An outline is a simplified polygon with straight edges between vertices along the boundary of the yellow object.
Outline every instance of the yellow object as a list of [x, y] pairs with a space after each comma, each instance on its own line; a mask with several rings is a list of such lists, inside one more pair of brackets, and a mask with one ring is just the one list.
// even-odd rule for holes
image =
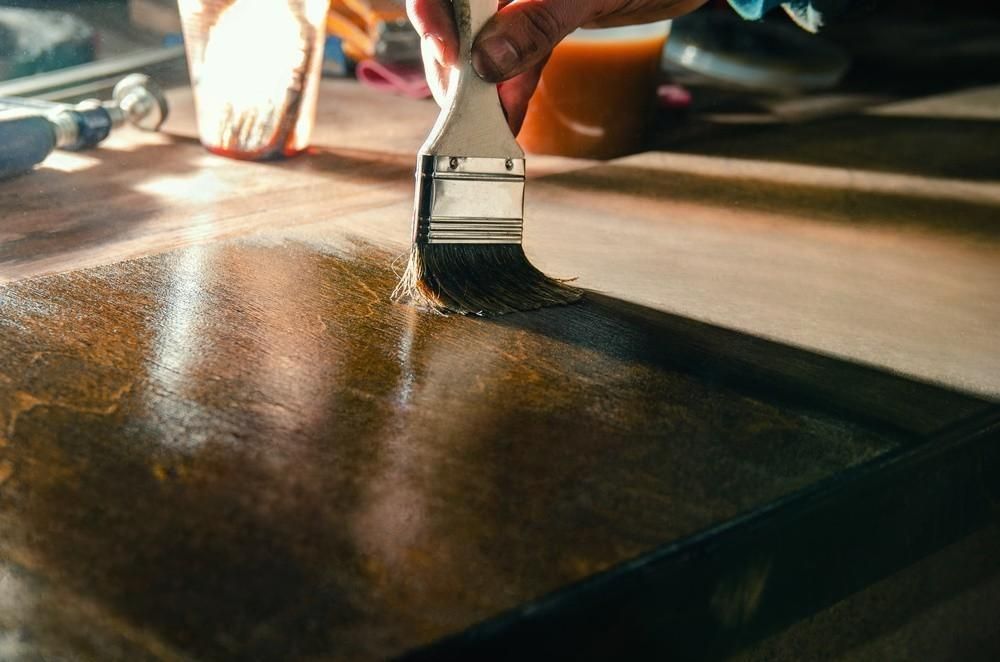
[[328, 33], [341, 38], [344, 54], [356, 62], [373, 58], [387, 63], [416, 61], [420, 59], [420, 39], [409, 23], [403, 4], [395, 0], [331, 0], [327, 23]]

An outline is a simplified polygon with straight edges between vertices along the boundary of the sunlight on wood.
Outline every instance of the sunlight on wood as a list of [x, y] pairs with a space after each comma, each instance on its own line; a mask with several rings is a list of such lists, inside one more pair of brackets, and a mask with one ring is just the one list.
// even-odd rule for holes
[[883, 116], [931, 118], [962, 120], [1000, 121], [1000, 86], [992, 85], [910, 100], [901, 101], [870, 110], [870, 114]]
[[62, 172], [69, 173], [84, 171], [100, 164], [100, 159], [82, 153], [78, 153], [62, 151], [54, 151], [44, 162], [43, 168], [55, 170]]

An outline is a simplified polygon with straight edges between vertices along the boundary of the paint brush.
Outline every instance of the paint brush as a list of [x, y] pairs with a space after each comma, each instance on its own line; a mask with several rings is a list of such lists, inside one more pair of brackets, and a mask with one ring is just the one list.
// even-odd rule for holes
[[489, 316], [571, 303], [580, 299], [582, 292], [544, 274], [529, 262], [522, 248], [525, 171], [524, 153], [509, 129], [495, 86], [480, 79], [472, 67], [471, 47], [480, 29], [497, 12], [497, 0], [451, 0], [459, 36], [459, 63], [450, 73], [448, 95], [437, 121], [417, 158], [413, 245], [406, 270], [392, 298], [443, 312]]

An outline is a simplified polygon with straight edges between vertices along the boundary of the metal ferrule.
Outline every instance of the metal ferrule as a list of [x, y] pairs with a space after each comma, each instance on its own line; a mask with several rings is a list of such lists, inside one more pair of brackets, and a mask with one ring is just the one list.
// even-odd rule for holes
[[62, 148], [76, 143], [79, 137], [79, 127], [77, 122], [72, 114], [63, 110], [56, 110], [48, 115], [56, 137], [56, 146]]
[[460, 157], [421, 155], [418, 162], [415, 213], [415, 242], [425, 244], [521, 244], [523, 236], [523, 211], [525, 168], [523, 159]]

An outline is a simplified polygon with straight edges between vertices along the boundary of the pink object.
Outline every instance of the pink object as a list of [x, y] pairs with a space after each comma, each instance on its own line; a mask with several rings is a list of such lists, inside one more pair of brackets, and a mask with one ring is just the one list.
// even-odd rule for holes
[[361, 83], [372, 88], [419, 99], [431, 97], [431, 91], [426, 81], [423, 67], [419, 64], [385, 64], [373, 59], [369, 59], [356, 64], [356, 76]]
[[690, 107], [692, 103], [692, 97], [690, 92], [685, 88], [681, 86], [672, 84], [668, 84], [659, 86], [657, 93], [660, 107], [664, 109], [685, 109]]

